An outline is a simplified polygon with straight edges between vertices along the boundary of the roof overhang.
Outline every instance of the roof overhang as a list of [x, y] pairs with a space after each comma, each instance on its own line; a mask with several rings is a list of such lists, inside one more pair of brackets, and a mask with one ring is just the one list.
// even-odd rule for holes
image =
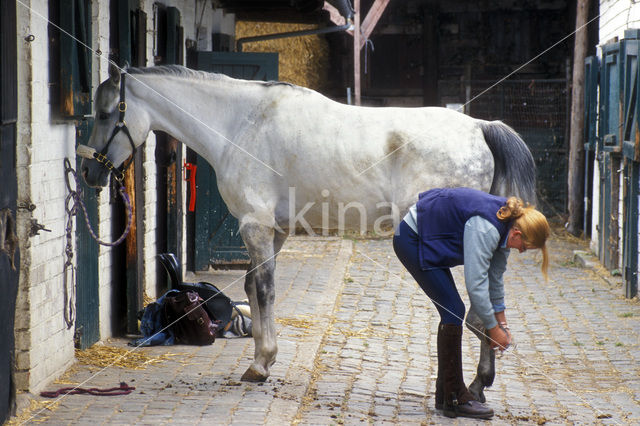
[[[329, 13], [323, 9], [325, 2], [324, 0], [214, 0], [214, 5], [219, 8], [223, 9], [227, 12], [235, 14], [238, 20], [285, 22], [316, 23], [326, 23], [330, 21]], [[341, 14], [349, 13], [345, 9], [351, 9], [349, 0], [330, 0], [327, 2], [338, 8]]]

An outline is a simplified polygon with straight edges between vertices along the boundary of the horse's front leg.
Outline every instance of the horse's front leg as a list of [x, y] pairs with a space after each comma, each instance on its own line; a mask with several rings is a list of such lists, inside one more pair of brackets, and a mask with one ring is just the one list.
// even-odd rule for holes
[[252, 315], [252, 330], [255, 344], [254, 361], [241, 377], [243, 381], [265, 381], [269, 375], [269, 369], [275, 361], [277, 350], [274, 316], [275, 286], [274, 279], [275, 266], [274, 247], [274, 229], [254, 223], [242, 225], [240, 232], [252, 261], [245, 282], [245, 290], [249, 299]]
[[485, 335], [486, 331], [480, 319], [471, 308], [465, 321], [467, 326], [479, 339], [481, 343], [479, 362], [477, 368], [477, 375], [469, 386], [469, 390], [477, 400], [483, 403], [487, 401], [484, 395], [484, 388], [492, 386], [495, 376], [495, 352], [488, 343]]

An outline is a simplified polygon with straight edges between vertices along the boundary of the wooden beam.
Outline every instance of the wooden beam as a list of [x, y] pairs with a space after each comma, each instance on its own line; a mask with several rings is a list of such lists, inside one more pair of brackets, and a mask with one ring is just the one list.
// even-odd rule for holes
[[568, 210], [569, 214], [567, 230], [574, 235], [579, 235], [582, 230], [582, 221], [584, 190], [583, 184], [585, 168], [584, 167], [584, 85], [585, 81], [584, 74], [585, 69], [584, 63], [588, 46], [588, 32], [586, 26], [589, 13], [589, 0], [578, 0], [576, 7], [576, 32], [574, 40], [574, 53], [573, 62], [571, 120], [569, 148], [568, 181]]
[[438, 2], [433, 0], [425, 3], [423, 10], [423, 65], [424, 69], [423, 78], [423, 106], [439, 106], [438, 81], [438, 14]]
[[347, 24], [345, 19], [340, 13], [337, 8], [330, 4], [325, 1], [324, 3], [323, 10], [325, 10], [329, 13], [330, 19], [335, 25], [340, 26]]
[[[361, 34], [360, 41], [360, 49], [362, 49], [366, 41], [372, 33], [379, 20], [390, 1], [391, 0], [376, 0], [370, 9], [361, 25], [360, 34]], [[344, 25], [346, 20], [342, 17], [337, 9], [333, 6], [325, 2], [323, 9], [328, 11], [330, 14], [330, 18], [333, 23], [337, 25]], [[345, 32], [352, 36], [355, 33], [350, 29]]]
[[375, 0], [374, 4], [371, 7], [367, 15], [362, 22], [361, 28], [361, 32], [362, 36], [360, 42], [360, 48], [361, 50], [366, 41], [372, 33], [379, 20], [390, 1], [391, 0]]

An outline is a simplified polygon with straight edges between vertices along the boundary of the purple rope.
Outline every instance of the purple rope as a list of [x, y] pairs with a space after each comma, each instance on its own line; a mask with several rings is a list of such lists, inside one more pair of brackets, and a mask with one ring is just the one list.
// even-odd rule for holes
[[[82, 190], [72, 190], [67, 179], [67, 185], [69, 192], [65, 202], [67, 208], [67, 212], [71, 215], [76, 215], [78, 206], [80, 206], [83, 212], [87, 229], [94, 240], [100, 245], [112, 247], [121, 244], [126, 238], [130, 230], [132, 222], [132, 207], [129, 197], [126, 193], [124, 187], [120, 181], [116, 180], [118, 185], [118, 191], [125, 205], [127, 212], [127, 221], [126, 226], [121, 236], [116, 240], [112, 242], [108, 242], [101, 240], [93, 229], [90, 223], [88, 213], [82, 197]], [[68, 159], [65, 159], [65, 170], [68, 178], [68, 174], [72, 175], [76, 184], [76, 188], [80, 188], [80, 183], [75, 170], [70, 165]], [[71, 233], [71, 222], [69, 220], [66, 231]], [[69, 202], [72, 198], [74, 202], [73, 205], [69, 210]]]
[[93, 388], [65, 387], [55, 391], [44, 391], [40, 393], [40, 396], [48, 398], [55, 398], [64, 395], [87, 394], [99, 396], [111, 396], [128, 395], [136, 388], [129, 385], [125, 382], [121, 382], [119, 387], [105, 388], [107, 389]]

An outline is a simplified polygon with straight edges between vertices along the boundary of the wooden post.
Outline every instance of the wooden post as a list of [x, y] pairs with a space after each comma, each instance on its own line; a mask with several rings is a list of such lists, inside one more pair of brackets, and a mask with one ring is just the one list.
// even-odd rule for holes
[[366, 41], [370, 36], [390, 1], [391, 0], [376, 0], [371, 6], [366, 16], [360, 25], [361, 29], [360, 48], [361, 50], [363, 48]]
[[576, 29], [574, 45], [571, 111], [571, 129], [569, 147], [568, 180], [568, 231], [575, 235], [579, 234], [582, 229], [582, 219], [584, 192], [583, 184], [584, 178], [584, 86], [585, 80], [584, 69], [588, 40], [586, 24], [589, 11], [589, 0], [577, 0]]
[[360, 0], [354, 0], [354, 11], [355, 9], [354, 18], [353, 45], [354, 65], [354, 85], [355, 105], [361, 105], [361, 69], [360, 52], [361, 48], [360, 17]]
[[430, 1], [425, 4], [423, 11], [423, 61], [424, 65], [423, 88], [423, 106], [439, 106], [438, 81], [438, 30], [437, 26], [438, 12], [438, 3], [435, 1]]

